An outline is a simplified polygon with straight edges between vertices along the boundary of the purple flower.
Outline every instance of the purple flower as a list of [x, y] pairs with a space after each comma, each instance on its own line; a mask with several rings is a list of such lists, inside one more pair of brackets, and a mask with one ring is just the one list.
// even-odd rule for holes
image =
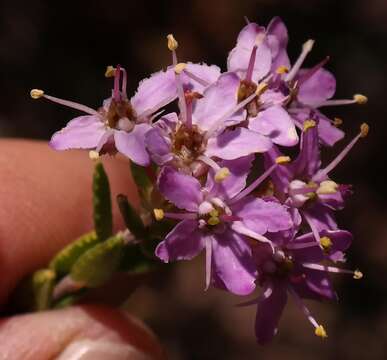
[[269, 232], [275, 232], [288, 229], [292, 225], [290, 217], [285, 207], [276, 202], [266, 201], [249, 195], [263, 179], [259, 179], [246, 188], [246, 179], [251, 166], [252, 156], [248, 156], [234, 161], [223, 161], [220, 165], [229, 169], [230, 174], [223, 182], [217, 182], [215, 172], [211, 169], [208, 174], [206, 183], [203, 187], [198, 179], [180, 172], [168, 166], [162, 169], [158, 182], [159, 189], [166, 199], [184, 212], [165, 212], [160, 209], [155, 209], [156, 218], [160, 219], [164, 217], [174, 219], [181, 220], [176, 226], [157, 247], [156, 254], [159, 258], [166, 262], [173, 260], [189, 260], [196, 256], [204, 249], [206, 250], [206, 287], [212, 282], [216, 286], [226, 289], [236, 294], [245, 295], [251, 293], [255, 287], [254, 283], [256, 271], [249, 242], [254, 241], [269, 242], [263, 235]]
[[[30, 93], [50, 100], [82, 111], [88, 114], [71, 120], [66, 127], [54, 134], [50, 142], [50, 146], [57, 150], [63, 150], [76, 148], [85, 149], [94, 149], [97, 153], [104, 152], [113, 153], [117, 151], [128, 157], [137, 164], [145, 166], [149, 164], [149, 156], [145, 146], [145, 134], [151, 129], [152, 115], [177, 97], [177, 89], [173, 70], [161, 71], [140, 82], [138, 89], [135, 95], [129, 100], [126, 94], [127, 77], [125, 69], [117, 65], [117, 69], [109, 68], [107, 73], [110, 77], [114, 72], [114, 87], [111, 97], [105, 100], [102, 107], [97, 111], [86, 106], [49, 96], [38, 90], [34, 90]], [[188, 68], [192, 74], [198, 73], [202, 77], [206, 75], [209, 81], [216, 79], [219, 72], [218, 68], [205, 65], [187, 64]], [[190, 79], [185, 77], [185, 86], [199, 91], [203, 89], [203, 84], [191, 84]]]
[[315, 334], [322, 337], [327, 336], [324, 328], [318, 324], [302, 300], [307, 299], [321, 300], [325, 299], [336, 300], [337, 296], [328, 277], [328, 273], [342, 273], [351, 274], [357, 279], [363, 275], [358, 271], [351, 271], [321, 264], [324, 261], [343, 259], [343, 253], [350, 245], [352, 237], [349, 232], [341, 230], [325, 231], [320, 234], [321, 242], [317, 244], [312, 233], [296, 236], [297, 226], [288, 231], [268, 235], [274, 247], [274, 253], [271, 247], [266, 244], [258, 243], [253, 246], [253, 252], [258, 271], [258, 282], [263, 289], [259, 298], [241, 305], [248, 305], [256, 303], [258, 305], [256, 319], [255, 330], [258, 343], [264, 344], [270, 341], [277, 332], [280, 318], [287, 301], [288, 293], [292, 295], [301, 309], [315, 329]]
[[[299, 155], [294, 162], [285, 167], [278, 167], [271, 173], [271, 178], [275, 186], [275, 193], [281, 201], [291, 207], [299, 210], [303, 218], [309, 225], [315, 235], [317, 242], [319, 239], [318, 231], [325, 230], [332, 230], [337, 228], [333, 215], [333, 210], [338, 210], [343, 208], [344, 204], [344, 198], [348, 195], [349, 190], [348, 186], [338, 184], [328, 177], [329, 173], [335, 168], [360, 138], [366, 136], [368, 132], [368, 125], [362, 124], [360, 132], [336, 158], [324, 168], [321, 167], [320, 151], [317, 121], [309, 119], [304, 124], [304, 129], [301, 142]], [[273, 147], [270, 151], [265, 154], [265, 165], [269, 170], [275, 163], [275, 159], [282, 154], [277, 148]]]
[[[186, 92], [182, 101], [185, 112], [181, 111], [179, 118], [174, 112], [162, 117], [155, 124], [153, 129], [146, 136], [147, 147], [154, 161], [159, 165], [169, 163], [180, 169], [184, 169], [189, 173], [195, 173], [197, 168], [202, 162], [217, 170], [219, 166], [210, 158], [214, 157], [226, 160], [232, 160], [258, 152], [265, 152], [272, 146], [271, 141], [266, 137], [251, 131], [243, 127], [234, 127], [245, 119], [245, 111], [242, 109], [246, 101], [238, 104], [236, 95], [239, 84], [239, 78], [233, 73], [225, 73], [213, 84], [205, 89], [202, 96], [194, 92]], [[234, 129], [228, 129], [231, 125]]]
[[287, 66], [289, 62], [286, 52], [287, 38], [287, 31], [280, 18], [274, 18], [266, 30], [254, 23], [249, 23], [239, 34], [236, 47], [230, 53], [228, 60], [228, 70], [237, 73], [240, 78], [240, 82], [238, 90], [238, 103], [257, 92], [256, 97], [246, 104], [248, 119], [247, 127], [249, 131], [265, 136], [277, 145], [292, 146], [298, 143], [298, 137], [293, 120], [284, 108], [288, 100], [287, 96], [270, 85], [272, 75], [268, 74], [273, 64], [277, 66]]

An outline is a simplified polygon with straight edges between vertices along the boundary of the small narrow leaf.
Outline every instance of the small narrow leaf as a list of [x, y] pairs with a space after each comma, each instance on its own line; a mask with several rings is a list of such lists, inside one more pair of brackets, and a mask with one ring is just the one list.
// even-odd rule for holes
[[135, 210], [128, 201], [127, 197], [121, 194], [117, 195], [117, 202], [122, 216], [127, 227], [134, 236], [139, 239], [143, 239], [146, 235], [146, 230], [142, 221], [140, 217]]
[[58, 276], [64, 276], [70, 272], [72, 266], [78, 259], [82, 254], [91, 248], [99, 242], [99, 240], [96, 235], [95, 230], [82, 236], [73, 242], [68, 245], [57, 254], [52, 260], [49, 266], [51, 269], [55, 270]]
[[84, 253], [74, 264], [71, 269], [70, 275], [73, 280], [84, 284], [88, 287], [97, 287], [103, 285], [119, 267], [124, 252], [123, 250], [125, 246], [124, 239], [120, 236], [113, 236], [103, 242], [96, 245]]
[[35, 300], [35, 310], [40, 311], [45, 310], [50, 308], [55, 278], [55, 272], [50, 269], [43, 269], [35, 272], [32, 279], [34, 296]]
[[137, 189], [140, 197], [142, 201], [142, 205], [147, 208], [152, 196], [153, 186], [152, 182], [149, 177], [146, 171], [147, 169], [132, 162], [130, 163], [131, 169], [131, 173], [135, 183], [137, 185]]
[[109, 181], [103, 166], [101, 162], [98, 162], [95, 166], [94, 174], [93, 179], [93, 198], [94, 216], [94, 220], [95, 228], [98, 239], [102, 241], [106, 239], [112, 235], [112, 214], [111, 195], [110, 190]]

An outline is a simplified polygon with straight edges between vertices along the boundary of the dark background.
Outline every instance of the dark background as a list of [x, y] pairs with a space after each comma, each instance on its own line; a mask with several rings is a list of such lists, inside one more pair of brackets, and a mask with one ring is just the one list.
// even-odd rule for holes
[[[333, 149], [338, 152], [357, 132], [361, 122], [369, 122], [371, 129], [369, 137], [360, 142], [333, 174], [337, 182], [354, 184], [355, 193], [344, 212], [339, 215], [340, 225], [354, 232], [355, 242], [349, 253], [348, 267], [359, 267], [365, 274], [363, 281], [353, 281], [350, 276], [338, 276], [337, 286], [340, 296], [339, 304], [309, 304], [315, 315], [326, 326], [329, 337], [323, 342], [313, 335], [312, 327], [291, 301], [281, 322], [280, 333], [271, 346], [260, 348], [255, 343], [253, 329], [255, 308], [233, 308], [240, 299], [214, 289], [203, 294], [204, 280], [203, 259], [181, 264], [164, 272], [148, 285], [139, 289], [127, 303], [131, 311], [145, 319], [160, 337], [168, 350], [171, 359], [382, 359], [387, 355], [387, 310], [386, 297], [387, 241], [385, 165], [387, 119], [385, 115], [387, 66], [387, 0], [317, 1], [242, 0], [144, 1], [8, 1], [0, 0], [0, 136], [47, 139], [77, 113], [56, 105], [29, 99], [29, 89], [43, 88], [47, 93], [97, 107], [109, 94], [111, 83], [103, 77], [106, 65], [120, 63], [128, 70], [129, 94], [136, 89], [138, 81], [170, 63], [170, 54], [166, 48], [166, 34], [173, 32], [180, 43], [178, 54], [181, 61], [203, 61], [220, 65], [224, 71], [228, 51], [234, 46], [238, 32], [244, 25], [244, 16], [263, 25], [276, 15], [281, 16], [287, 24], [290, 34], [289, 52], [293, 60], [299, 53], [302, 43], [309, 38], [316, 39], [315, 48], [305, 64], [312, 65], [327, 55], [332, 57], [327, 67], [334, 72], [338, 79], [337, 98], [350, 97], [358, 91], [370, 97], [367, 105], [330, 109], [329, 114], [342, 117], [348, 136]], [[334, 152], [328, 152], [327, 157], [332, 157]]]

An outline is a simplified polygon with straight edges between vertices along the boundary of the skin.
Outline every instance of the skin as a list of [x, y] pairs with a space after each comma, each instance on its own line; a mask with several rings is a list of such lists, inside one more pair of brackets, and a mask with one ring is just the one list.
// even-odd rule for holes
[[[55, 152], [48, 147], [47, 143], [21, 140], [0, 140], [0, 163], [1, 175], [0, 198], [0, 271], [1, 275], [0, 288], [0, 305], [5, 305], [11, 292], [22, 278], [36, 269], [45, 266], [54, 254], [70, 241], [92, 229], [91, 188], [93, 165], [85, 151]], [[105, 306], [88, 304], [60, 310], [1, 318], [0, 323], [0, 359], [46, 360], [55, 358], [69, 344], [80, 339], [102, 339], [122, 344], [130, 344], [157, 359], [164, 359], [163, 350], [155, 337], [146, 326], [138, 320], [119, 310]], [[103, 161], [110, 180], [113, 200], [118, 193], [125, 193], [134, 205], [138, 204], [134, 185], [130, 175], [128, 162], [120, 158], [107, 158]], [[123, 227], [118, 212], [117, 206], [114, 206], [114, 215], [116, 230]]]

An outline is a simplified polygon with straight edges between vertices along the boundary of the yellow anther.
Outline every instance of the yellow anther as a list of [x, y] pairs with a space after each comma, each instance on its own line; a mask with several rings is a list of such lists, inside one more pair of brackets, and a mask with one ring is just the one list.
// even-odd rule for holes
[[164, 217], [164, 213], [163, 209], [157, 209], [156, 207], [153, 211], [154, 213], [155, 219], [158, 221], [162, 220]]
[[330, 249], [332, 246], [332, 242], [330, 238], [326, 236], [324, 236], [320, 238], [320, 244], [324, 250], [330, 250]]
[[327, 338], [328, 336], [323, 326], [321, 325], [320, 325], [315, 328], [315, 335], [322, 338]]
[[219, 214], [218, 210], [214, 209], [210, 211], [209, 214], [211, 217], [218, 217], [219, 215]]
[[312, 39], [310, 39], [306, 41], [303, 45], [303, 51], [310, 52], [312, 49], [314, 45], [314, 42], [316, 42]]
[[107, 66], [105, 73], [105, 77], [110, 78], [110, 77], [114, 77], [115, 76], [115, 72], [116, 70], [113, 66], [109, 65], [110, 66]]
[[284, 74], [289, 72], [289, 68], [283, 65], [282, 65], [278, 67], [276, 71], [277, 74]]
[[343, 124], [343, 120], [341, 118], [335, 117], [333, 121], [334, 126], [338, 127], [339, 126]]
[[226, 179], [230, 174], [230, 170], [226, 167], [222, 167], [216, 172], [215, 177], [215, 181], [219, 183]]
[[303, 131], [305, 132], [309, 129], [314, 128], [316, 126], [316, 122], [314, 120], [310, 119], [309, 120], [305, 120], [303, 126]]
[[179, 63], [175, 66], [174, 70], [176, 74], [179, 74], [186, 68], [187, 64], [185, 63]]
[[258, 84], [256, 91], [256, 93], [258, 96], [265, 92], [268, 88], [269, 84], [265, 82], [262, 82]]
[[362, 105], [367, 103], [368, 102], [368, 98], [365, 96], [361, 94], [355, 94], [353, 97], [353, 98], [356, 102], [357, 103]]
[[331, 194], [333, 194], [337, 192], [338, 188], [338, 184], [331, 180], [326, 180], [321, 182], [319, 187], [316, 192], [320, 195]]
[[275, 159], [276, 164], [280, 164], [280, 165], [289, 163], [291, 160], [292, 159], [288, 156], [280, 156]]
[[220, 222], [220, 221], [219, 217], [211, 217], [207, 220], [207, 224], [211, 225], [212, 226], [218, 225]]
[[174, 37], [173, 34], [169, 34], [168, 36], [167, 34], [168, 48], [171, 52], [172, 51], [176, 50], [178, 47], [178, 43]]
[[98, 152], [94, 150], [90, 150], [92, 151], [89, 151], [89, 158], [94, 161], [97, 161], [99, 158], [100, 157]]
[[44, 95], [44, 91], [39, 89], [32, 89], [30, 92], [30, 94], [31, 98], [35, 99], [39, 99], [40, 98]]
[[355, 270], [353, 276], [354, 279], [358, 280], [363, 278], [363, 273], [361, 271], [357, 270]]
[[366, 123], [362, 123], [364, 124], [361, 124], [360, 128], [360, 132], [361, 132], [360, 136], [363, 138], [367, 136], [369, 132], [369, 125]]

